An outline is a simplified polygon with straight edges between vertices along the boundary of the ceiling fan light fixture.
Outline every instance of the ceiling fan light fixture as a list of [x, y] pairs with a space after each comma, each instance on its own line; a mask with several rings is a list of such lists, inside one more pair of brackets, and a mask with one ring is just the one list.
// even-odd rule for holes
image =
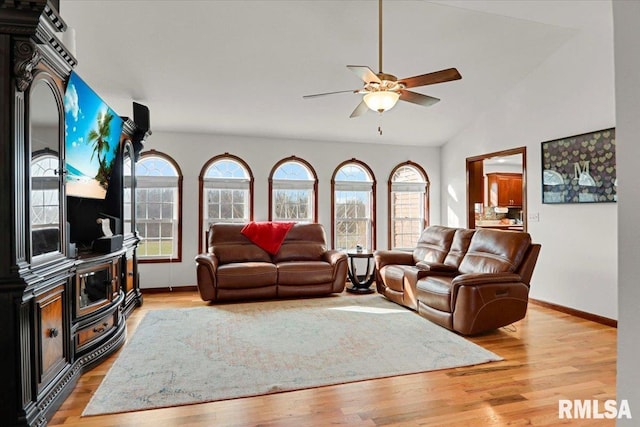
[[381, 113], [389, 110], [394, 107], [399, 99], [400, 94], [393, 91], [384, 90], [367, 93], [363, 98], [363, 99], [369, 109]]

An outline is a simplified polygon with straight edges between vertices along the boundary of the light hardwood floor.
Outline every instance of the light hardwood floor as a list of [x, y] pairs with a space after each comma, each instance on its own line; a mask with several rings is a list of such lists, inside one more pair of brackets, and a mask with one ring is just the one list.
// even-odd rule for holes
[[[504, 361], [476, 366], [409, 375], [249, 398], [105, 416], [81, 417], [82, 411], [116, 357], [117, 353], [101, 364], [83, 375], [72, 393], [53, 417], [49, 426], [85, 426], [92, 427], [119, 426], [287, 426], [296, 427], [337, 425], [372, 426], [472, 426], [542, 425], [613, 426], [614, 420], [558, 420], [558, 399], [597, 399], [602, 403], [608, 399], [615, 399], [616, 361], [616, 329], [531, 304], [526, 318], [513, 326], [472, 338], [474, 342], [502, 356]], [[151, 293], [144, 296], [144, 305], [133, 313], [127, 324], [130, 337], [146, 312], [157, 309], [201, 306], [205, 304], [195, 292]]]

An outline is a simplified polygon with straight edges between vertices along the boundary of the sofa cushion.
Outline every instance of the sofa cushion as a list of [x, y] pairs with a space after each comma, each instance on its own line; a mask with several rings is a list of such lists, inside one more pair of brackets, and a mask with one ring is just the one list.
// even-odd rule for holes
[[333, 267], [328, 262], [320, 261], [291, 261], [276, 264], [278, 275], [278, 285], [307, 285], [333, 282]]
[[255, 262], [263, 262], [270, 263], [271, 259], [268, 253], [252, 243], [242, 244], [231, 244], [214, 245], [212, 249], [214, 254], [217, 256], [221, 265], [232, 263]]
[[261, 287], [271, 285], [275, 285], [277, 280], [277, 270], [275, 265], [271, 263], [261, 262], [243, 262], [241, 263], [233, 263], [220, 265], [217, 270], [217, 284], [218, 288], [248, 288]]
[[443, 263], [451, 245], [456, 229], [442, 226], [430, 226], [424, 230], [419, 239], [416, 247], [413, 253], [414, 264], [420, 262], [430, 262]]
[[291, 228], [287, 234], [277, 254], [272, 257], [275, 263], [290, 261], [321, 261], [327, 250], [325, 231], [321, 224], [313, 223], [298, 223]]
[[417, 299], [422, 303], [435, 309], [446, 312], [451, 312], [451, 292], [452, 288], [451, 283], [452, 277], [438, 276], [429, 276], [418, 281], [417, 286]]
[[401, 265], [387, 265], [382, 268], [379, 273], [387, 287], [395, 291], [402, 292], [405, 290], [405, 276], [410, 276], [416, 278], [426, 275], [426, 272], [422, 271], [415, 266]]
[[292, 222], [249, 222], [242, 228], [241, 233], [244, 235], [255, 244], [269, 253], [273, 255], [278, 252], [289, 230], [296, 224]]
[[529, 234], [524, 232], [506, 231], [490, 229], [477, 229], [472, 237], [469, 249], [463, 258], [458, 271], [464, 274], [469, 273], [491, 273], [514, 272], [521, 262], [531, 243], [531, 239]]
[[268, 253], [256, 245], [240, 232], [245, 224], [216, 223], [210, 227], [208, 245], [209, 251], [215, 254], [218, 259], [220, 264], [225, 264], [239, 262], [271, 262], [271, 258]]
[[459, 267], [464, 256], [467, 252], [472, 238], [475, 233], [475, 229], [457, 229], [453, 238], [449, 252], [444, 260], [444, 264], [456, 267]]

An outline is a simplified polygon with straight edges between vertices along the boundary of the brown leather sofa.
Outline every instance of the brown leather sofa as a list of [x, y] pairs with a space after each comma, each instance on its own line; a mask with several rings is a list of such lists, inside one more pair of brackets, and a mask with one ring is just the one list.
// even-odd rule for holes
[[461, 229], [439, 226], [431, 226], [424, 230], [413, 252], [391, 251], [375, 251], [377, 291], [390, 300], [417, 311], [422, 316], [444, 327], [465, 335], [473, 335], [507, 325], [524, 318], [527, 309], [530, 280], [542, 245], [532, 243], [529, 233], [488, 229]]
[[319, 296], [342, 292], [345, 286], [347, 271], [347, 256], [343, 253], [327, 249], [325, 231], [321, 224], [295, 224], [287, 234], [279, 250], [275, 255], [271, 255], [256, 245], [241, 233], [245, 224], [212, 224], [208, 234], [208, 253], [196, 255], [198, 290], [203, 301], [220, 301], [285, 297], [298, 297]]

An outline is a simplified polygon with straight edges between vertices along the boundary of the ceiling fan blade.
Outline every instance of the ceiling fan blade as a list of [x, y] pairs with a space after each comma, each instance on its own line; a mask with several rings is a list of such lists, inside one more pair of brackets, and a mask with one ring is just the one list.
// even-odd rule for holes
[[350, 118], [354, 118], [359, 116], [365, 113], [368, 109], [368, 107], [364, 101], [363, 99], [353, 111], [350, 116]]
[[303, 97], [304, 99], [317, 97], [335, 94], [346, 93], [358, 93], [360, 89], [355, 89], [357, 90], [348, 90], [331, 92], [308, 95], [304, 95]]
[[374, 82], [377, 83], [381, 83], [381, 82], [377, 75], [367, 66], [363, 66], [347, 65], [350, 70], [356, 74], [366, 83], [370, 83]]
[[406, 90], [400, 90], [400, 99], [408, 102], [423, 106], [429, 106], [434, 104], [440, 101], [440, 99], [410, 91]]
[[446, 82], [461, 79], [461, 76], [456, 68], [452, 68], [447, 69], [399, 80], [399, 83], [403, 84], [407, 88], [422, 86]]

